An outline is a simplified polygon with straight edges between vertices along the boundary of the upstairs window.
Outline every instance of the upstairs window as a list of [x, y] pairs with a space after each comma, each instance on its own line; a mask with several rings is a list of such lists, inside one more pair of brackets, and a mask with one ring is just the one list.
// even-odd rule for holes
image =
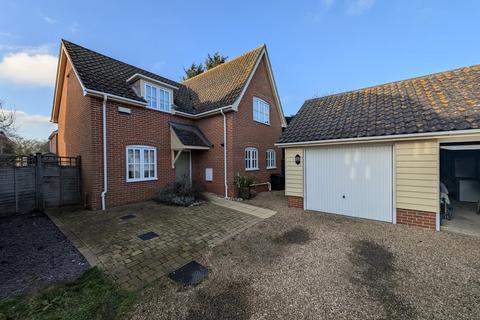
[[270, 124], [270, 105], [266, 102], [263, 100], [256, 97], [254, 97], [253, 100], [253, 120], [264, 124]]
[[268, 169], [272, 169], [276, 168], [275, 151], [272, 149], [270, 149], [266, 151], [266, 168]]
[[245, 169], [248, 170], [258, 170], [258, 150], [255, 148], [246, 148], [245, 151]]
[[157, 178], [156, 161], [156, 148], [152, 147], [144, 146], [127, 146], [126, 150], [127, 156], [127, 182], [142, 181], [154, 180]]
[[145, 98], [147, 102], [147, 106], [152, 109], [168, 112], [170, 111], [171, 101], [171, 96], [170, 91], [145, 83]]

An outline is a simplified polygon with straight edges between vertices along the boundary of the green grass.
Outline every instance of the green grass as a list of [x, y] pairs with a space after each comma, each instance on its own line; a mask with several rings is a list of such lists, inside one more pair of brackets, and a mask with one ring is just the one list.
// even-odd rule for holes
[[32, 295], [22, 296], [8, 299], [0, 300], [0, 320], [13, 319], [40, 319], [44, 320], [57, 319], [83, 320], [118, 319], [126, 313], [127, 309], [132, 303], [134, 299], [134, 294], [121, 290], [115, 285], [97, 268], [92, 268], [83, 274], [78, 280], [68, 283], [56, 285], [42, 290]]

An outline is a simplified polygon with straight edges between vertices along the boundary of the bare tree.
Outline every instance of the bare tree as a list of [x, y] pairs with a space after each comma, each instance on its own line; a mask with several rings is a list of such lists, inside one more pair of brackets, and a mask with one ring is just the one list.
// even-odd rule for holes
[[0, 99], [0, 131], [4, 132], [6, 135], [10, 137], [14, 137], [16, 133], [16, 122], [15, 111], [13, 110], [7, 110], [3, 108], [3, 103]]
[[15, 142], [14, 150], [15, 154], [20, 155], [28, 155], [38, 153], [44, 153], [49, 152], [49, 146], [48, 141], [44, 140], [30, 139], [17, 136], [14, 140]]

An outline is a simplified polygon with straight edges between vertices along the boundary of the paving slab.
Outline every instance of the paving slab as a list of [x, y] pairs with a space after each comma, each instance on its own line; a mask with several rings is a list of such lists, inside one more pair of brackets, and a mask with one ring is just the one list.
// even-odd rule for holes
[[[152, 201], [119, 207], [104, 211], [71, 210], [59, 208], [46, 212], [51, 219], [84, 256], [91, 265], [97, 265], [108, 273], [116, 282], [129, 289], [137, 289], [164, 276], [199, 256], [206, 249], [217, 245], [257, 223], [272, 213], [263, 213], [253, 206], [239, 207], [232, 201], [224, 202], [220, 198], [200, 206], [183, 208], [161, 205]], [[159, 236], [142, 240], [139, 235], [153, 233]], [[127, 219], [123, 219], [127, 215], [136, 215]], [[233, 207], [227, 207], [223, 204], [228, 204]]]

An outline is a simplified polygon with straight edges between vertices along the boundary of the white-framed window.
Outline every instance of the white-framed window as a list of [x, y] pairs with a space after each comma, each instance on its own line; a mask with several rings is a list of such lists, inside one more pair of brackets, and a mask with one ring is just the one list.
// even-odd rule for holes
[[270, 124], [270, 105], [265, 101], [259, 98], [255, 97], [253, 97], [253, 120], [264, 124]]
[[147, 102], [147, 106], [152, 109], [168, 112], [170, 111], [171, 101], [171, 95], [170, 91], [147, 83], [145, 83], [145, 98]]
[[272, 169], [276, 168], [275, 150], [271, 149], [268, 149], [266, 152], [266, 168], [268, 169]]
[[157, 180], [157, 163], [156, 148], [147, 146], [126, 146], [126, 168], [127, 182]]
[[245, 169], [248, 170], [258, 170], [258, 150], [255, 148], [250, 148], [250, 147], [245, 149]]

